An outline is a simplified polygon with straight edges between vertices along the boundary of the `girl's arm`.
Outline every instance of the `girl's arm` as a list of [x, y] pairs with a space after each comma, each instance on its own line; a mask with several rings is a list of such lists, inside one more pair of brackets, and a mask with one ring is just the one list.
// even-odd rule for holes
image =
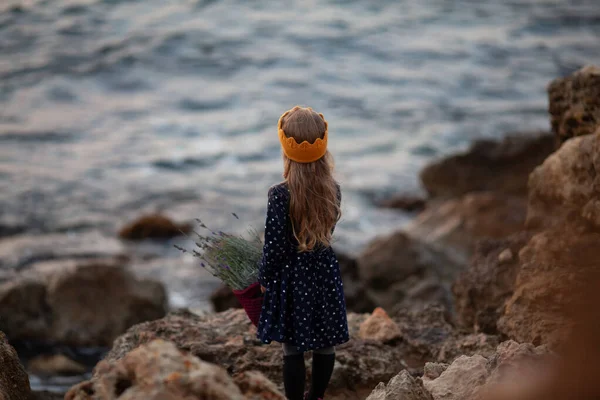
[[259, 273], [258, 280], [261, 285], [266, 287], [268, 282], [274, 278], [276, 272], [280, 267], [286, 251], [286, 233], [287, 205], [284, 196], [274, 187], [269, 190], [267, 212], [265, 227], [265, 242], [264, 242], [262, 259], [259, 266]]

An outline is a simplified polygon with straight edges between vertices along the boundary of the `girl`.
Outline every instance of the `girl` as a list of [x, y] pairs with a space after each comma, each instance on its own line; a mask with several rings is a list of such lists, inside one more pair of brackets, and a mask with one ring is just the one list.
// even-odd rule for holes
[[304, 351], [313, 350], [311, 386], [304, 398], [311, 400], [322, 399], [332, 373], [335, 360], [335, 346], [349, 340], [345, 300], [339, 265], [335, 254], [330, 246], [335, 225], [340, 217], [341, 190], [332, 176], [332, 158], [327, 149], [328, 126], [322, 114], [317, 113], [310, 108], [303, 108], [296, 106], [282, 115], [278, 124], [279, 139], [282, 146], [284, 163], [284, 182], [274, 186], [269, 189], [263, 256], [258, 277], [264, 297], [257, 335], [262, 342], [269, 343], [273, 340], [283, 344], [283, 380], [287, 398], [292, 400], [303, 399], [305, 377]]

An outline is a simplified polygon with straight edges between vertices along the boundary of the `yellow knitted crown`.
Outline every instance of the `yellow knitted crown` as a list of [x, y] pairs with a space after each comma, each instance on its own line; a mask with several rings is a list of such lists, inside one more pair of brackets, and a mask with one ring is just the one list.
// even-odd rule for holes
[[278, 125], [278, 133], [280, 142], [285, 155], [292, 160], [301, 163], [310, 163], [318, 160], [324, 156], [327, 152], [328, 132], [328, 123], [324, 118], [323, 114], [319, 113], [325, 124], [325, 130], [323, 138], [318, 138], [312, 144], [307, 141], [303, 141], [302, 143], [297, 143], [293, 137], [287, 137], [282, 128], [282, 120], [293, 110], [288, 110], [279, 118]]

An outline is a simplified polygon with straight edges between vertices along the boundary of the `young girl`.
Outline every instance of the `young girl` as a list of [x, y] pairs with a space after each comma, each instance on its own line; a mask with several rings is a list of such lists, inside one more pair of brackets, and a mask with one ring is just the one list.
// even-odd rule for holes
[[335, 346], [349, 340], [345, 300], [339, 265], [335, 254], [330, 246], [335, 225], [340, 216], [341, 190], [332, 176], [332, 158], [327, 149], [328, 127], [324, 117], [311, 109], [296, 106], [282, 115], [278, 124], [279, 139], [282, 146], [284, 163], [284, 182], [274, 186], [269, 190], [263, 254], [259, 277], [264, 297], [257, 335], [262, 342], [269, 343], [273, 340], [283, 344], [283, 378], [286, 396], [290, 400], [303, 399], [305, 376], [304, 351], [313, 350], [311, 387], [304, 397], [313, 400], [322, 399], [332, 373], [335, 360]]

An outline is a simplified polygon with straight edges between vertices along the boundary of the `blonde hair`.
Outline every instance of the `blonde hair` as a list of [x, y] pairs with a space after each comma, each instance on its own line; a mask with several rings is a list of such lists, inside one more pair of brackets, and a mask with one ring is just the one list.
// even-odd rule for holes
[[[298, 250], [302, 252], [313, 250], [318, 243], [326, 247], [331, 245], [333, 227], [341, 216], [339, 201], [339, 187], [332, 174], [334, 164], [332, 155], [327, 151], [324, 156], [316, 161], [308, 163], [298, 163], [283, 155], [284, 163], [284, 177], [287, 183], [290, 194], [290, 207], [289, 212], [294, 236], [298, 242]], [[325, 123], [322, 117], [310, 108], [304, 108], [296, 106], [282, 119], [282, 128], [285, 133], [286, 137], [292, 137], [299, 143], [306, 141], [313, 144], [317, 138], [323, 138], [325, 130]]]

